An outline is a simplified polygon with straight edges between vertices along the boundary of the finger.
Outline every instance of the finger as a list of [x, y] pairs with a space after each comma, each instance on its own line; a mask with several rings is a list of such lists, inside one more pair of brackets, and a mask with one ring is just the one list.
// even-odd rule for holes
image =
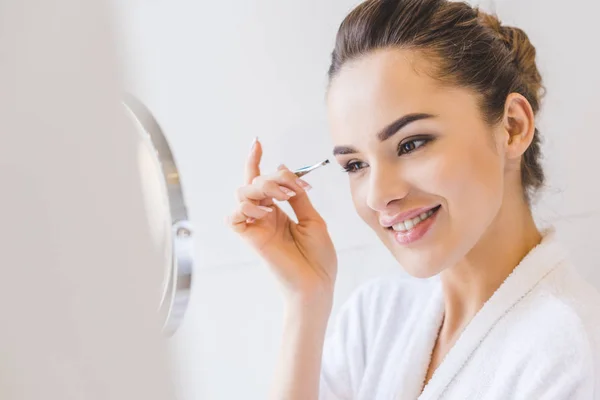
[[301, 224], [304, 222], [317, 222], [324, 223], [323, 219], [316, 209], [314, 207], [307, 193], [305, 192], [301, 195], [297, 196], [293, 198], [288, 201], [292, 208], [298, 220], [298, 223]]
[[259, 176], [254, 179], [252, 184], [258, 187], [262, 187], [270, 182], [276, 182], [284, 193], [291, 197], [310, 189], [310, 185], [300, 179], [292, 172], [288, 169], [284, 167], [283, 169], [279, 169], [277, 173], [269, 176]]
[[240, 209], [236, 209], [233, 213], [229, 215], [227, 219], [227, 223], [232, 227], [236, 227], [236, 226], [241, 224], [245, 224], [248, 219], [248, 217], [243, 214]]
[[265, 180], [258, 184], [242, 186], [237, 191], [237, 199], [241, 202], [246, 200], [261, 201], [267, 199], [275, 199], [281, 201], [286, 201], [290, 198], [296, 195], [296, 193], [286, 187], [280, 185], [276, 182], [271, 180]]
[[307, 182], [300, 178], [298, 178], [296, 174], [288, 169], [286, 166], [282, 164], [278, 168], [278, 172], [283, 178], [285, 182], [293, 182], [296, 188], [300, 188], [300, 192], [306, 192], [312, 189], [311, 185]]
[[262, 156], [262, 146], [260, 142], [256, 136], [253, 142], [250, 152], [246, 162], [245, 175], [245, 183], [250, 184], [256, 177], [260, 176], [260, 163]]
[[260, 206], [250, 202], [241, 202], [239, 208], [242, 213], [248, 218], [253, 218], [256, 220], [262, 219], [274, 211], [271, 207]]
[[255, 221], [263, 218], [274, 211], [273, 208], [255, 205], [255, 204], [248, 202], [242, 202], [239, 206], [228, 218], [228, 222], [231, 227], [236, 228], [240, 225], [244, 225], [250, 220]]
[[307, 192], [313, 188], [305, 181], [299, 178], [291, 171], [282, 164], [278, 169], [280, 174], [284, 175], [287, 180], [294, 179], [294, 184], [303, 189], [297, 193], [299, 194], [288, 200], [298, 220], [299, 225], [303, 222], [312, 221], [324, 222], [320, 215], [313, 206], [307, 193]]

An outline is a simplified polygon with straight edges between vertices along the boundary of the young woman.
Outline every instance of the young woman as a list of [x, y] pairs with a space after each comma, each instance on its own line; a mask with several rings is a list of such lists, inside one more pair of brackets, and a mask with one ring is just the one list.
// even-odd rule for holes
[[[530, 209], [530, 199], [545, 181], [540, 162], [540, 137], [534, 121], [540, 106], [542, 83], [535, 59], [535, 50], [523, 30], [502, 25], [496, 18], [462, 3], [439, 0], [368, 0], [351, 12], [340, 26], [329, 72], [328, 108], [337, 161], [348, 173], [355, 209], [409, 274], [419, 279], [373, 281], [360, 288], [343, 308], [330, 336], [325, 339], [337, 270], [336, 254], [324, 222], [305, 194], [310, 187], [283, 165], [275, 175], [261, 176], [259, 169], [262, 148], [256, 140], [247, 163], [247, 183], [238, 190], [239, 207], [231, 217], [231, 226], [259, 252], [279, 279], [287, 297], [285, 333], [274, 393], [275, 399], [358, 399], [362, 400], [423, 399], [600, 399], [600, 316], [600, 295], [574, 272], [552, 229], [538, 230]], [[273, 203], [288, 200], [298, 219], [297, 225]]]

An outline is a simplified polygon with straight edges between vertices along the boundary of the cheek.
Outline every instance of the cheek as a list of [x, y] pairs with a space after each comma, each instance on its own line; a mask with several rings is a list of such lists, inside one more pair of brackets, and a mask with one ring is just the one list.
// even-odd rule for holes
[[450, 215], [484, 218], [497, 207], [502, 198], [503, 186], [502, 159], [488, 143], [474, 143], [469, 146], [462, 146], [458, 149], [444, 152], [444, 156], [436, 159], [431, 167], [434, 172], [430, 184], [437, 186], [438, 194], [446, 199]]

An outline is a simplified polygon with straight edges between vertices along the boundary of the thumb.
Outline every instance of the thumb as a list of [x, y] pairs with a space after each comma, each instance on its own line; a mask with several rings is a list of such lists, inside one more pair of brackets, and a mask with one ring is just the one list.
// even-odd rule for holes
[[[324, 222], [324, 221], [311, 202], [307, 192], [311, 189], [310, 185], [304, 181], [298, 178], [297, 181], [298, 185], [304, 189], [296, 195], [290, 198], [288, 202], [292, 208], [298, 220], [298, 224], [309, 222]], [[281, 165], [277, 170], [287, 170], [287, 166]]]
[[289, 199], [288, 201], [292, 208], [298, 220], [298, 224], [301, 225], [308, 222], [325, 222], [321, 216], [314, 207], [306, 191], [304, 191]]

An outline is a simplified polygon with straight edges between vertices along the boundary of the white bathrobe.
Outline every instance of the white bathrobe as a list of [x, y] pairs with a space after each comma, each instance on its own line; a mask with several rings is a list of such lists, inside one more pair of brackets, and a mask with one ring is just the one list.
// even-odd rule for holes
[[371, 281], [359, 289], [342, 308], [332, 331], [327, 337], [323, 357], [320, 400], [431, 400], [435, 399], [546, 400], [570, 399], [581, 400], [600, 400], [600, 294], [583, 280], [566, 260], [566, 253], [557, 241], [554, 231], [547, 231], [541, 244], [531, 251], [470, 322], [422, 392], [422, 387], [436, 338], [443, 319], [444, 307], [439, 279], [422, 280], [402, 278]]

